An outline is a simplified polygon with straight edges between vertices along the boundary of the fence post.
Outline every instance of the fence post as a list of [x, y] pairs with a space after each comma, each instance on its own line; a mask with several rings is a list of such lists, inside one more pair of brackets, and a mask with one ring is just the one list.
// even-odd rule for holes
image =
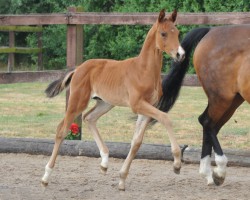
[[[8, 58], [8, 72], [9, 72], [13, 71], [15, 63], [15, 57], [14, 53], [9, 53]], [[9, 46], [10, 48], [14, 48], [15, 46], [15, 32], [13, 31], [9, 31]]]
[[[69, 68], [74, 67], [82, 63], [83, 57], [83, 27], [82, 25], [78, 25], [68, 24], [67, 27], [67, 67]], [[80, 132], [80, 136], [79, 138], [81, 141], [82, 137], [82, 115], [79, 115], [75, 121], [75, 123], [77, 123], [79, 127]], [[68, 12], [79, 12], [83, 10], [83, 8], [79, 7], [69, 7], [68, 10]], [[70, 92], [71, 91], [68, 91], [66, 97], [66, 108], [68, 104], [68, 99]], [[72, 16], [68, 15], [69, 19], [68, 19], [70, 22], [70, 17]]]
[[[42, 55], [42, 51], [38, 53], [38, 58], [37, 71], [39, 71], [43, 70], [43, 62]], [[42, 49], [42, 32], [37, 32], [38, 48]]]

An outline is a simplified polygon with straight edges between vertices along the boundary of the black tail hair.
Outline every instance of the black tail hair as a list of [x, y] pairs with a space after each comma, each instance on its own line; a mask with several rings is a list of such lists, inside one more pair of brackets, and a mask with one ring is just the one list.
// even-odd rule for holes
[[205, 27], [203, 28], [197, 28], [192, 30], [186, 35], [181, 44], [182, 47], [185, 51], [185, 59], [181, 62], [172, 62], [170, 71], [164, 78], [162, 82], [162, 85], [163, 95], [160, 100], [157, 107], [162, 111], [164, 112], [168, 112], [173, 106], [179, 95], [180, 87], [181, 89], [182, 82], [187, 71], [189, 66], [190, 56], [194, 47], [198, 44], [203, 37], [210, 31], [210, 27]]
[[74, 73], [75, 68], [72, 68], [70, 69], [61, 77], [57, 80], [56, 80], [49, 84], [45, 91], [47, 97], [51, 98], [56, 96], [60, 93], [66, 88], [68, 87], [71, 81], [71, 79]]

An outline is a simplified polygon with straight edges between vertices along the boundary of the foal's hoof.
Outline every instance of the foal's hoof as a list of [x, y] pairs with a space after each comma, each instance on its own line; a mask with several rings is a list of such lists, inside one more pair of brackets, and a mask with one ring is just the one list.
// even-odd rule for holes
[[105, 175], [106, 175], [107, 171], [108, 168], [101, 166], [100, 167], [101, 173]]
[[176, 174], [180, 174], [180, 171], [181, 167], [175, 167], [173, 168], [174, 170], [175, 175]]
[[224, 183], [225, 177], [222, 177], [218, 176], [218, 174], [217, 173], [213, 171], [212, 177], [213, 177], [214, 184], [218, 186], [222, 185]]
[[125, 184], [121, 182], [120, 182], [118, 186], [119, 191], [125, 191]]
[[42, 186], [46, 187], [47, 185], [48, 187], [48, 182], [46, 182], [42, 180], [41, 182]]

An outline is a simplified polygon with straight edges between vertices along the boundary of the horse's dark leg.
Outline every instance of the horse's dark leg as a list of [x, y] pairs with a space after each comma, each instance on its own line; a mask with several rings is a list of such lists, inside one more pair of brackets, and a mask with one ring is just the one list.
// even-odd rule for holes
[[215, 129], [216, 135], [211, 139], [213, 139], [215, 155], [215, 160], [217, 167], [214, 169], [213, 174], [213, 179], [216, 185], [221, 185], [224, 181], [226, 174], [226, 165], [224, 166], [223, 160], [225, 156], [222, 151], [222, 149], [220, 153], [220, 150], [221, 148], [219, 142], [217, 138], [217, 135], [222, 126], [229, 120], [234, 113], [237, 108], [244, 102], [244, 100], [240, 94], [236, 94], [229, 107], [224, 113], [223, 115], [217, 123], [216, 122]]
[[199, 121], [203, 128], [203, 137], [202, 148], [200, 164], [200, 168], [199, 173], [207, 179], [207, 184], [210, 185], [211, 185], [215, 182], [213, 182], [211, 166], [211, 161], [212, 147], [211, 136], [210, 136], [207, 124], [209, 124], [210, 119], [208, 115], [208, 105], [207, 107], [203, 113], [199, 118]]
[[[233, 99], [234, 100], [224, 102], [223, 105], [224, 109], [219, 108], [220, 113], [217, 112], [216, 115], [211, 115], [214, 113], [212, 108], [216, 109], [216, 106], [210, 107], [208, 106], [204, 112], [199, 118], [199, 120], [203, 127], [203, 141], [202, 154], [200, 168], [200, 173], [206, 176], [207, 180], [208, 180], [208, 184], [211, 184], [212, 179], [216, 185], [221, 185], [224, 181], [226, 175], [226, 171], [227, 159], [223, 152], [217, 137], [217, 135], [222, 126], [229, 120], [237, 108], [241, 105], [244, 100], [238, 93]], [[215, 153], [215, 161], [217, 166], [211, 174], [211, 167], [208, 166], [210, 161], [212, 145]], [[221, 118], [214, 118], [219, 116]], [[212, 173], [212, 178], [210, 177]]]

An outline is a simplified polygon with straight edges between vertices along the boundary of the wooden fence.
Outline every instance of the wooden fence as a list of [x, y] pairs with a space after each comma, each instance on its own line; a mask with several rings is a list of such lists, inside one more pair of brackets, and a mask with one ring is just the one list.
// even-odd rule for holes
[[[67, 13], [49, 14], [39, 14], [17, 15], [0, 15], [0, 26], [41, 25], [47, 25], [58, 24], [67, 25], [67, 67], [75, 66], [81, 62], [82, 56], [83, 45], [82, 25], [87, 24], [101, 24], [124, 25], [149, 25], [154, 23], [157, 19], [158, 13], [107, 13], [85, 12], [81, 12], [81, 8], [69, 7]], [[213, 25], [236, 24], [250, 24], [250, 12], [229, 12], [225, 13], [178, 13], [177, 24], [184, 25]], [[4, 83], [8, 82], [4, 73], [0, 73], [0, 83]], [[34, 75], [30, 81], [35, 81], [34, 77], [38, 77]], [[18, 76], [16, 72], [14, 77]], [[24, 80], [22, 79], [15, 79], [18, 80]], [[192, 81], [195, 83], [198, 81]]]
[[[124, 25], [149, 25], [154, 23], [157, 19], [158, 13], [107, 13], [85, 12], [73, 12], [70, 9], [67, 13], [51, 14], [40, 14], [18, 15], [0, 15], [0, 25], [40, 25], [63, 24], [69, 25], [96, 24], [101, 24]], [[177, 21], [178, 24], [187, 25], [197, 25], [210, 24], [214, 25], [235, 24], [250, 24], [250, 12], [228, 12], [226, 13], [179, 13]]]
[[[0, 32], [9, 32], [9, 46], [7, 47], [1, 46], [0, 49], [0, 53], [7, 53], [8, 55], [8, 72], [10, 72], [14, 70], [15, 62], [15, 54], [17, 53], [26, 54], [30, 54], [34, 53], [38, 54], [38, 64], [37, 69], [38, 71], [42, 70], [42, 38], [41, 40], [42, 34], [42, 26], [30, 27], [32, 26], [0, 26]], [[15, 32], [36, 32], [37, 34], [37, 41], [38, 39], [37, 46], [39, 47], [35, 48], [21, 47], [16, 47], [15, 44]]]

